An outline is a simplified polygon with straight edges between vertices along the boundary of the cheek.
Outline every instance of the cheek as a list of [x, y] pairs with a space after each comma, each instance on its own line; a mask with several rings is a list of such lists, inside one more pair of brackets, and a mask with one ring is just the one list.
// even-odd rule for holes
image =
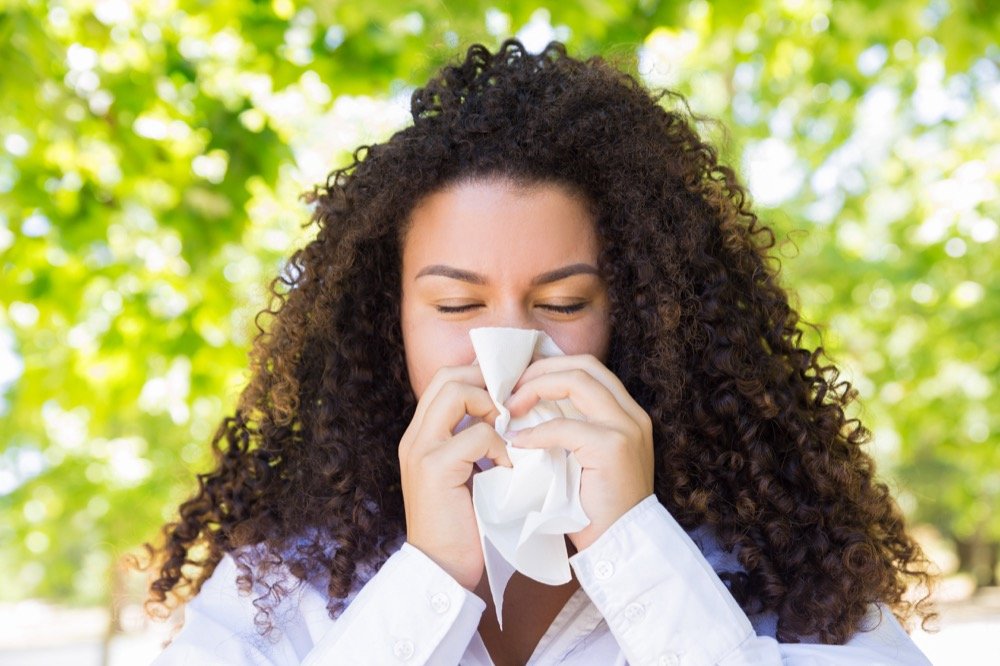
[[418, 400], [440, 367], [470, 365], [475, 358], [467, 328], [429, 318], [411, 317], [403, 317], [403, 334], [404, 348], [411, 387]]
[[610, 340], [610, 320], [603, 312], [575, 323], [573, 327], [562, 327], [548, 332], [559, 347], [568, 355], [590, 354], [605, 364]]

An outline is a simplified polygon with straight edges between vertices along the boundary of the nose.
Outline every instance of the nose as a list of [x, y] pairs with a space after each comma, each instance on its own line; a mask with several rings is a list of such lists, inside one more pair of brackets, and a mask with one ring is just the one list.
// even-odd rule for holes
[[512, 300], [511, 302], [506, 302], [497, 308], [493, 317], [490, 318], [489, 326], [525, 329], [533, 329], [542, 330], [542, 326], [540, 326], [530, 309], [530, 306]]

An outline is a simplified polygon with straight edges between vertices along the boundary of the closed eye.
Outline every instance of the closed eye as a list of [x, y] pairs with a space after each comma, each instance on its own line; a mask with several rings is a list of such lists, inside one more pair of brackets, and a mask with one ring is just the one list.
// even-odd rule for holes
[[[551, 311], [566, 314], [570, 314], [582, 310], [586, 305], [586, 303], [576, 303], [578, 304], [564, 305], [540, 304], [538, 307]], [[478, 307], [482, 307], [482, 304], [470, 304], [459, 306], [444, 306], [440, 305], [434, 307], [440, 312], [449, 314], [466, 312]]]
[[470, 305], [456, 306], [435, 306], [438, 311], [444, 313], [459, 313], [468, 311], [474, 308], [481, 307], [481, 305], [477, 304], [468, 304]]
[[585, 307], [586, 303], [575, 303], [577, 304], [565, 305], [552, 305], [544, 304], [537, 306], [552, 311], [568, 314], [576, 312], [581, 310]]

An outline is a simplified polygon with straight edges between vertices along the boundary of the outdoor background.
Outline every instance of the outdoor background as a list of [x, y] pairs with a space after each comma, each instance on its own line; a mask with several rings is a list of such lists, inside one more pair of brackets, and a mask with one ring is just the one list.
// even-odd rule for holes
[[297, 197], [346, 162], [357, 145], [382, 140], [407, 123], [409, 95], [435, 69], [478, 40], [492, 46], [515, 33], [534, 51], [559, 38], [577, 55], [602, 54], [653, 85], [685, 93], [694, 112], [722, 121], [701, 126], [749, 184], [759, 215], [777, 230], [784, 283], [798, 293], [797, 308], [820, 329], [806, 332], [810, 346], [822, 343], [862, 398], [857, 415], [875, 432], [871, 451], [942, 572], [943, 633], [922, 639], [940, 663], [957, 648], [934, 642], [948, 636], [978, 658], [964, 632], [972, 621], [1000, 626], [996, 586], [1000, 528], [997, 243], [1000, 197], [1000, 3], [983, 0], [768, 0], [509, 3], [372, 0], [364, 2], [121, 0], [0, 1], [0, 572], [0, 662], [58, 663], [65, 648], [68, 664], [149, 654], [164, 625], [147, 626], [140, 611], [144, 579], [124, 569], [124, 557], [155, 535], [209, 464], [210, 436], [243, 387], [254, 314], [265, 305], [264, 287], [309, 233], [307, 208]]

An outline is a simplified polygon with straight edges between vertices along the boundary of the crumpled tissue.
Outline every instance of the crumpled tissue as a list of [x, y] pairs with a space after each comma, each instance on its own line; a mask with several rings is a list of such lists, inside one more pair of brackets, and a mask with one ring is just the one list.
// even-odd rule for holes
[[581, 530], [590, 523], [580, 501], [581, 466], [572, 454], [561, 448], [522, 449], [511, 446], [509, 433], [537, 425], [555, 418], [586, 419], [567, 398], [555, 401], [542, 400], [527, 414], [514, 419], [503, 404], [527, 366], [536, 358], [563, 355], [562, 351], [546, 333], [538, 330], [490, 327], [470, 329], [470, 337], [489, 393], [499, 412], [494, 427], [506, 442], [512, 468], [494, 466], [485, 458], [478, 465], [485, 470], [473, 476], [473, 503], [483, 550], [489, 586], [501, 628], [504, 591], [515, 570], [537, 581], [550, 585], [567, 584], [571, 575], [564, 535]]

